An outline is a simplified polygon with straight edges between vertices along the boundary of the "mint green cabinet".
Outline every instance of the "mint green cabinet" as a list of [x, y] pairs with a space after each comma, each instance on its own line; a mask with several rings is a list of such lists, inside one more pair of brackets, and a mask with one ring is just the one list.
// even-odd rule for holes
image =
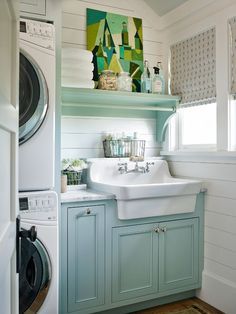
[[198, 274], [198, 256], [198, 218], [165, 222], [157, 224], [146, 224], [113, 228], [112, 239], [112, 301], [116, 302], [155, 293], [180, 289], [181, 291], [189, 289], [189, 287], [197, 283], [199, 279]]
[[159, 291], [165, 291], [187, 287], [197, 283], [199, 279], [199, 252], [198, 229], [198, 218], [191, 219], [172, 221], [160, 224], [159, 245]]
[[114, 302], [124, 300], [157, 292], [158, 282], [158, 246], [157, 235], [155, 232], [155, 224], [144, 224], [146, 225], [129, 226], [125, 227], [113, 228], [112, 236], [113, 240], [112, 245], [112, 301]]
[[139, 309], [194, 296], [195, 290], [201, 286], [201, 275], [203, 268], [203, 206], [204, 196], [201, 192], [197, 199], [195, 212], [181, 215], [173, 215], [131, 220], [118, 220], [117, 215], [116, 200], [110, 200], [84, 201], [72, 203], [63, 203], [61, 211], [60, 224], [60, 314], [88, 314], [108, 311], [106, 314], [135, 312]]
[[104, 280], [105, 276], [104, 272], [105, 268], [104, 251], [105, 253], [104, 214], [104, 205], [98, 205], [96, 206], [89, 206], [70, 208], [68, 210], [68, 265], [67, 269], [68, 275], [68, 312], [82, 310], [104, 304]]

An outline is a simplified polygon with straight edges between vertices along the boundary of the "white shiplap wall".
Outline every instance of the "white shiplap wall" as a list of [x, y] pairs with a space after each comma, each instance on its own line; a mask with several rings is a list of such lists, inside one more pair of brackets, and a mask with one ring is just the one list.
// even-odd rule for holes
[[158, 16], [153, 14], [143, 2], [142, 0], [128, 0], [130, 1], [122, 0], [106, 0], [102, 1], [98, 0], [63, 0], [62, 6], [63, 10], [62, 17], [62, 47], [78, 47], [82, 49], [86, 49], [86, 8], [91, 8], [103, 11], [115, 13], [130, 16], [142, 18], [143, 22], [143, 34], [144, 58], [150, 61], [150, 67], [156, 65], [157, 61], [162, 61], [163, 55], [162, 33], [155, 30], [155, 25], [158, 21]]
[[[236, 314], [236, 156], [225, 153], [226, 158], [221, 153], [216, 154], [206, 153], [204, 158], [201, 154], [187, 153], [179, 153], [169, 158], [171, 170], [173, 175], [199, 178], [203, 180], [205, 185], [208, 190], [206, 194], [205, 213], [205, 233], [204, 266], [202, 289], [199, 292], [199, 297], [227, 314]], [[228, 55], [229, 53], [228, 43], [229, 45], [227, 23], [229, 18], [236, 15], [236, 5], [235, 0], [224, 0], [199, 1], [189, 0], [189, 5], [194, 3], [205, 6], [189, 14], [181, 8], [170, 13], [182, 18], [169, 26], [165, 33], [165, 39], [167, 43], [166, 50], [168, 54], [169, 45], [178, 41], [183, 40], [212, 27], [216, 27], [216, 77], [217, 99], [217, 145], [219, 151], [227, 150], [228, 140], [228, 99], [229, 73]]]
[[[163, 47], [161, 34], [155, 28], [158, 18], [141, 0], [106, 0], [102, 1], [96, 0], [89, 1], [85, 0], [63, 0], [62, 27], [62, 47], [77, 47], [81, 49], [86, 49], [86, 8], [91, 8], [124, 15], [143, 18], [144, 58], [150, 61], [150, 67], [154, 66], [157, 61], [162, 61], [163, 54], [162, 53]], [[62, 117], [62, 158], [67, 157], [78, 157], [82, 158], [93, 157], [103, 157], [102, 141], [104, 134], [111, 133], [120, 133], [124, 132], [128, 135], [132, 135], [134, 132], [138, 132], [141, 138], [146, 140], [146, 156], [156, 156], [159, 152], [158, 145], [156, 141], [156, 123], [154, 119], [111, 118], [81, 117]]]
[[169, 161], [171, 173], [176, 176], [196, 178], [202, 180], [207, 190], [205, 201], [205, 237], [203, 288], [200, 293], [200, 297], [228, 314], [236, 314], [236, 300], [235, 296], [236, 290], [236, 158], [226, 161], [211, 162], [199, 161], [182, 161], [173, 161]]
[[123, 131], [127, 135], [132, 136], [134, 132], [138, 132], [138, 138], [146, 140], [146, 149], [145, 154], [147, 157], [159, 155], [159, 149], [156, 142], [156, 123], [155, 119], [133, 119], [129, 118], [91, 117], [62, 117], [62, 158], [91, 158], [104, 157], [102, 142], [106, 134], [110, 134], [121, 135]]

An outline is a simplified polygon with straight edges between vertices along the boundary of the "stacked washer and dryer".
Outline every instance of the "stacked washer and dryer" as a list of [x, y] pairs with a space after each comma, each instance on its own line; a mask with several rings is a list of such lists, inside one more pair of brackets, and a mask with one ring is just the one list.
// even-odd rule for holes
[[37, 239], [25, 237], [21, 239], [21, 259], [19, 273], [19, 300], [20, 314], [26, 313], [53, 314], [58, 314], [58, 208], [57, 193], [53, 191], [54, 187], [55, 131], [55, 32], [53, 24], [32, 20], [20, 19], [20, 67], [19, 132], [19, 206], [22, 230], [33, 230], [35, 225], [37, 232]]

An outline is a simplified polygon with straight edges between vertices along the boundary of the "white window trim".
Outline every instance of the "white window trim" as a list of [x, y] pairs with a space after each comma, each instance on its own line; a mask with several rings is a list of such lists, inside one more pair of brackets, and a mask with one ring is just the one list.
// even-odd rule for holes
[[[217, 147], [212, 151], [209, 147], [209, 157], [213, 154], [220, 154], [224, 153], [224, 156], [232, 156], [232, 154], [236, 154], [236, 147], [234, 151], [230, 146], [229, 129], [229, 120], [230, 110], [229, 93], [230, 73], [229, 58], [230, 54], [229, 43], [229, 29], [228, 20], [235, 15], [235, 11], [230, 7], [226, 7], [221, 12], [216, 14], [212, 12], [211, 18], [205, 18], [199, 23], [186, 23], [185, 27], [178, 31], [172, 33], [166, 33], [168, 37], [168, 42], [166, 46], [166, 53], [168, 56], [167, 60], [170, 60], [170, 45], [176, 42], [176, 38], [183, 40], [189, 36], [199, 31], [215, 26], [216, 30], [216, 76], [217, 106]], [[169, 148], [168, 142], [167, 140], [163, 149], [162, 154], [169, 151], [171, 155], [181, 153], [178, 146], [175, 151]], [[195, 152], [189, 150], [189, 154], [194, 155]], [[170, 70], [168, 62], [166, 60], [166, 66], [168, 66], [168, 70]], [[207, 147], [206, 149], [205, 147], [204, 154], [208, 153]], [[169, 132], [167, 130], [166, 137], [168, 139]], [[186, 150], [182, 153], [186, 154]], [[186, 27], [187, 24], [190, 27]]]
[[[164, 151], [168, 151], [173, 153], [176, 152], [176, 153], [181, 152], [205, 152], [210, 151], [208, 152], [213, 152], [217, 151], [217, 143], [215, 144], [196, 144], [184, 145], [182, 142], [182, 137], [183, 139], [182, 133], [182, 129], [181, 116], [180, 112], [177, 111], [175, 117], [175, 121], [174, 130], [173, 132], [173, 128], [169, 127], [167, 129], [166, 136], [166, 140], [164, 144]], [[217, 111], [216, 109], [216, 113], [217, 115]]]
[[178, 137], [178, 150], [183, 151], [195, 150], [198, 151], [209, 151], [216, 150], [217, 144], [210, 144], [212, 143], [206, 144], [194, 144], [184, 145], [182, 141], [183, 137], [183, 130], [182, 126], [183, 126], [181, 115], [180, 113], [178, 116], [177, 124], [177, 128], [176, 132], [177, 132], [176, 136]]

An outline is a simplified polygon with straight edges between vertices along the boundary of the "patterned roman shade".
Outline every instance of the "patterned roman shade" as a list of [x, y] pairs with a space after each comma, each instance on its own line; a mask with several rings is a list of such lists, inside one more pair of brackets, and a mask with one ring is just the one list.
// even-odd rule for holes
[[177, 95], [181, 97], [181, 106], [190, 106], [216, 102], [216, 63], [215, 32], [215, 28], [212, 28], [186, 40], [177, 43], [171, 46], [171, 54], [170, 73], [171, 77], [170, 86], [172, 95]]
[[231, 51], [230, 57], [231, 73], [231, 81], [230, 92], [232, 95], [236, 95], [236, 17], [234, 17], [229, 20], [230, 32]]

